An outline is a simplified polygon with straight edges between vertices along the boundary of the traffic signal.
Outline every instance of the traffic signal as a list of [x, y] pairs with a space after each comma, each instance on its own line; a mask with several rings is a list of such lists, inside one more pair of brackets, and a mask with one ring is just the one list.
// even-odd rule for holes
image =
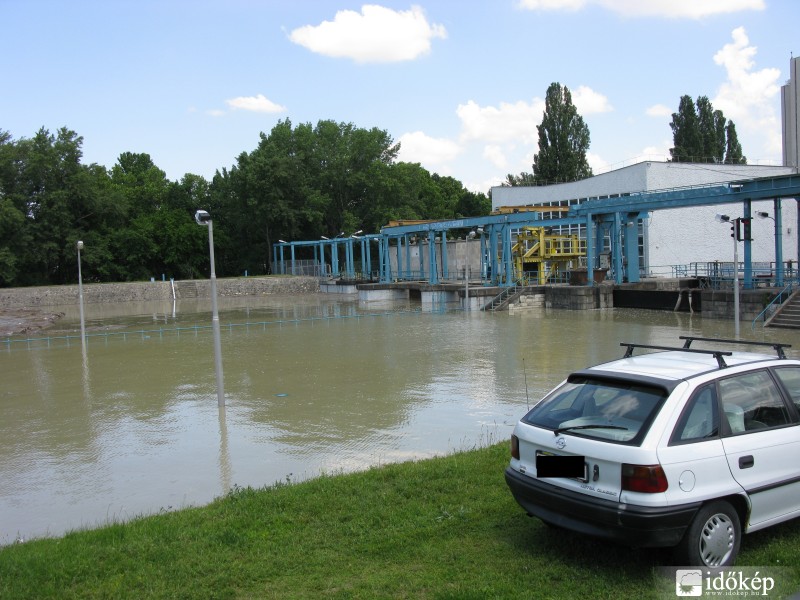
[[748, 241], [752, 240], [751, 233], [751, 227], [752, 219], [748, 217], [736, 218], [736, 239], [739, 241], [746, 240]]

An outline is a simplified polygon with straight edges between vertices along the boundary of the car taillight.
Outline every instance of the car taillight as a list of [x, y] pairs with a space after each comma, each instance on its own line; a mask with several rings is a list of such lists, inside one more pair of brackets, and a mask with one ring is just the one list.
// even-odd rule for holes
[[515, 435], [511, 435], [511, 454], [513, 458], [518, 460], [520, 459], [519, 444], [519, 438]]
[[665, 492], [668, 488], [668, 484], [667, 479], [662, 467], [659, 465], [644, 465], [622, 464], [621, 471], [621, 487], [623, 491], [627, 491], [647, 493], [658, 493]]

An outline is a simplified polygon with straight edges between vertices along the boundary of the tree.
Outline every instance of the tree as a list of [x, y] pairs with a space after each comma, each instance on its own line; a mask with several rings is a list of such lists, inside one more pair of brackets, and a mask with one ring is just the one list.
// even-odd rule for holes
[[4, 280], [12, 285], [34, 285], [61, 284], [74, 281], [77, 271], [76, 240], [89, 240], [89, 235], [102, 236], [107, 203], [103, 193], [103, 186], [107, 176], [105, 169], [96, 165], [81, 165], [82, 138], [66, 128], [61, 128], [55, 136], [42, 127], [33, 138], [3, 144], [3, 175], [4, 217], [20, 224], [13, 234], [14, 241], [13, 262], [6, 255]]
[[715, 110], [707, 97], [702, 96], [697, 99], [698, 121], [698, 128], [701, 142], [700, 155], [718, 163], [723, 162], [725, 151], [725, 118], [721, 111]]
[[[54, 136], [43, 128], [32, 138], [16, 140], [0, 129], [0, 286], [39, 285], [73, 283], [77, 273], [76, 240], [86, 242], [81, 255], [84, 281], [127, 281], [159, 277], [190, 278], [207, 275], [207, 231], [193, 223], [194, 211], [207, 208], [214, 217], [216, 268], [219, 276], [268, 273], [273, 243], [279, 240], [313, 240], [358, 231], [375, 233], [392, 219], [446, 219], [488, 214], [492, 206], [486, 195], [472, 193], [454, 178], [430, 173], [417, 163], [395, 163], [400, 146], [383, 130], [327, 121], [293, 127], [289, 120], [278, 122], [268, 135], [261, 132], [257, 149], [241, 153], [233, 167], [218, 171], [210, 183], [198, 175], [186, 174], [179, 182], [171, 182], [146, 153], [123, 152], [110, 170], [97, 164], [81, 165], [82, 138], [64, 127]], [[299, 258], [313, 258], [313, 250], [298, 248]]]
[[539, 152], [534, 156], [533, 171], [534, 181], [539, 184], [574, 181], [592, 176], [592, 171], [588, 163], [586, 154], [590, 144], [590, 136], [589, 129], [573, 104], [569, 89], [559, 83], [552, 83], [547, 90], [543, 120], [538, 127]]
[[689, 95], [685, 95], [680, 98], [678, 113], [672, 113], [672, 121], [670, 125], [673, 132], [673, 139], [674, 147], [669, 150], [673, 162], [690, 162], [697, 157], [702, 155], [702, 140], [700, 135], [699, 120], [693, 99]]
[[506, 181], [502, 182], [502, 186], [507, 187], [528, 186], [536, 184], [536, 179], [532, 173], [522, 172], [519, 175], [507, 174]]
[[733, 164], [741, 164], [747, 161], [742, 155], [741, 148], [736, 137], [735, 128], [732, 121], [727, 121], [721, 110], [715, 110], [706, 96], [699, 96], [695, 104], [691, 96], [685, 95], [680, 99], [678, 112], [672, 114], [671, 128], [673, 132], [674, 147], [670, 149], [671, 159], [675, 162], [709, 162]]
[[741, 145], [739, 142], [734, 123], [730, 120], [725, 129], [726, 137], [727, 139], [725, 157], [725, 164], [747, 164], [746, 158], [743, 154]]
[[25, 198], [19, 194], [14, 193], [17, 181], [15, 165], [19, 164], [16, 145], [8, 132], [0, 130], [0, 286], [11, 285], [16, 281], [19, 271], [20, 255], [25, 251], [28, 244], [26, 239], [25, 222]]

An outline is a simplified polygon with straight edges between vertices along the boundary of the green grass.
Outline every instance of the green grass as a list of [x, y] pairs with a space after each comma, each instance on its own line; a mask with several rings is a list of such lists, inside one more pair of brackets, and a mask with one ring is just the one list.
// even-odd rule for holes
[[[654, 598], [654, 570], [669, 561], [669, 553], [662, 550], [633, 550], [549, 528], [526, 516], [510, 495], [502, 475], [509, 456], [506, 443], [435, 459], [377, 467], [361, 473], [322, 477], [302, 483], [277, 485], [263, 490], [238, 489], [208, 506], [155, 515], [98, 529], [70, 533], [61, 538], [36, 540], [0, 549], [0, 598], [459, 598]], [[800, 589], [800, 520], [745, 538], [738, 564], [789, 567], [785, 585], [794, 590]]]

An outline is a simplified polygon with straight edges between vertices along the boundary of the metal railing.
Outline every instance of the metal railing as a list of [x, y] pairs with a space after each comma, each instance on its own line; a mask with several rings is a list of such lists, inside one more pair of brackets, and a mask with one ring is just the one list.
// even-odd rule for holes
[[765, 307], [755, 318], [752, 323], [752, 329], [755, 329], [756, 324], [761, 318], [764, 324], [766, 324], [768, 314], [771, 314], [777, 310], [777, 306], [782, 303], [791, 296], [794, 288], [799, 286], [797, 281], [792, 281], [781, 290]]
[[[713, 289], [724, 289], [732, 287], [732, 282], [736, 273], [740, 281], [744, 282], [744, 263], [740, 262], [734, 267], [733, 261], [714, 261], [712, 262], [697, 262], [681, 265], [670, 265], [672, 278], [698, 278], [701, 282], [701, 287]], [[752, 262], [751, 267], [752, 286], [757, 288], [770, 287], [777, 287], [776, 262]], [[794, 261], [787, 261], [784, 265], [783, 280], [782, 284], [788, 281], [796, 280], [798, 276], [798, 270]]]

